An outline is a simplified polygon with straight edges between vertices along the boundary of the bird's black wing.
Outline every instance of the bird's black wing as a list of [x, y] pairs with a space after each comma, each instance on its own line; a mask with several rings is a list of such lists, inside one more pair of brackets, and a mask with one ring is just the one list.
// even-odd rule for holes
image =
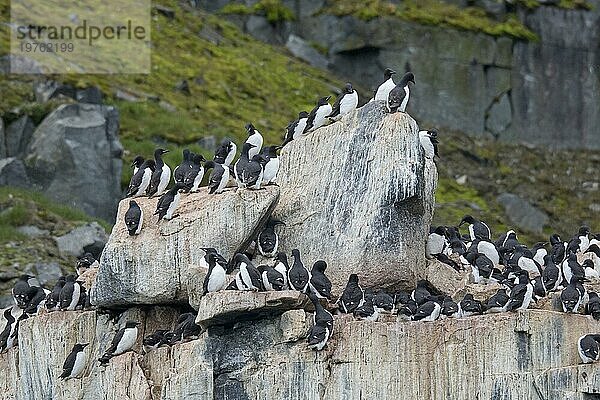
[[189, 169], [189, 162], [188, 162], [183, 161], [180, 165], [175, 168], [173, 175], [174, 179], [176, 183], [184, 183], [185, 177]]
[[253, 161], [248, 163], [248, 165], [243, 169], [242, 174], [242, 182], [247, 184], [249, 186], [256, 184], [262, 170], [262, 166], [257, 161]]
[[262, 250], [267, 253], [271, 253], [274, 250], [277, 238], [275, 232], [269, 229], [269, 230], [265, 229], [260, 233], [258, 237], [258, 241]]
[[319, 107], [318, 105], [312, 109], [308, 116], [307, 121], [306, 127], [305, 127], [303, 132], [307, 132], [308, 131], [312, 128], [314, 123], [314, 119], [316, 118], [316, 114]]
[[142, 179], [144, 174], [145, 168], [139, 168], [136, 174], [133, 175], [130, 181], [130, 183], [127, 192], [127, 197], [129, 197], [135, 194], [139, 188], [142, 182]]
[[327, 118], [331, 118], [337, 116], [340, 112], [340, 105], [343, 98], [346, 94], [347, 93], [343, 92], [337, 98], [332, 107], [332, 111], [327, 117]]
[[227, 144], [221, 144], [215, 151], [213, 160], [215, 163], [222, 164], [224, 163], [227, 156], [229, 152], [229, 145]]
[[312, 274], [310, 281], [312, 285], [319, 293], [321, 295], [327, 298], [331, 298], [331, 291], [332, 285], [330, 280], [323, 274], [319, 273], [320, 274]]
[[77, 351], [72, 351], [67, 357], [63, 365], [63, 371], [59, 378], [63, 379], [66, 378], [70, 375], [75, 363], [77, 355]]
[[108, 354], [113, 354], [116, 350], [119, 343], [122, 339], [125, 331], [125, 328], [123, 328], [118, 331], [113, 339], [111, 344], [105, 353]]
[[162, 172], [162, 168], [160, 169], [156, 168], [153, 172], [151, 176], [151, 179], [148, 188], [147, 187], [146, 193], [148, 196], [152, 196], [157, 193], [159, 184], [160, 184]]
[[254, 265], [247, 264], [246, 267], [250, 278], [252, 283], [255, 287], [259, 288], [260, 292], [264, 290], [264, 285], [262, 281], [262, 278], [261, 274], [256, 267], [252, 266]]
[[174, 198], [174, 197], [169, 191], [162, 196], [160, 198], [158, 202], [157, 203], [157, 207], [155, 213], [156, 214], [165, 214]]
[[417, 321], [429, 316], [430, 316], [433, 311], [435, 307], [435, 303], [433, 301], [429, 301], [418, 307], [416, 311], [413, 316], [413, 320]]
[[224, 167], [215, 165], [209, 177], [208, 188], [209, 186], [209, 193], [212, 193], [211, 194], [215, 192], [219, 186], [223, 176], [224, 172]]
[[404, 88], [403, 88], [399, 86], [395, 86], [390, 92], [388, 96], [388, 106], [391, 112], [396, 112], [397, 110], [401, 105], [406, 95]]
[[508, 304], [507, 305], [507, 310], [513, 310], [521, 306], [525, 294], [527, 290], [527, 285], [523, 284], [515, 285], [511, 291], [511, 292]]

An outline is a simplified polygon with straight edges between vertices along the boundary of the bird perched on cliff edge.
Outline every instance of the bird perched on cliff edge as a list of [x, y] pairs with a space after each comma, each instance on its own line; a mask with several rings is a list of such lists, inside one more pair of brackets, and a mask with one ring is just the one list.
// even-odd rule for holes
[[384, 72], [384, 79], [383, 81], [374, 92], [374, 96], [372, 100], [379, 101], [386, 101], [387, 103], [388, 97], [390, 92], [396, 85], [393, 80], [393, 76], [397, 72], [387, 67]]
[[145, 193], [147, 189], [150, 184], [151, 177], [155, 169], [155, 160], [145, 160], [141, 165], [136, 173], [132, 177], [125, 197], [137, 197], [141, 196]]
[[421, 146], [424, 150], [425, 158], [430, 159], [434, 159], [435, 155], [439, 157], [438, 152], [438, 146], [437, 146], [439, 142], [437, 138], [438, 134], [437, 130], [431, 130], [427, 131], [419, 131], [419, 138]]
[[590, 363], [598, 361], [600, 358], [600, 335], [596, 334], [589, 334], [580, 337], [578, 341], [578, 352], [581, 359], [583, 363]]
[[63, 371], [59, 378], [63, 380], [74, 378], [79, 378], [85, 367], [87, 360], [87, 356], [84, 350], [90, 343], [86, 343], [80, 344], [78, 343], [73, 346], [72, 350], [66, 359], [63, 365]]
[[359, 284], [359, 279], [357, 274], [351, 274], [349, 277], [348, 282], [342, 294], [338, 300], [338, 304], [340, 309], [343, 313], [351, 313], [364, 302], [364, 293], [362, 289]]
[[415, 85], [414, 76], [411, 72], [407, 72], [402, 78], [398, 84], [390, 91], [387, 100], [387, 106], [388, 112], [393, 113], [398, 111], [405, 112], [409, 99], [410, 95], [409, 84], [411, 81]]
[[359, 98], [358, 97], [358, 93], [353, 89], [352, 85], [349, 81], [345, 86], [341, 94], [337, 98], [333, 105], [331, 113], [326, 117], [330, 119], [336, 120], [349, 113], [357, 107]]
[[251, 160], [254, 156], [259, 154], [261, 149], [263, 145], [263, 138], [260, 132], [249, 122], [246, 126], [247, 134], [248, 132], [248, 137], [245, 143], [249, 143], [253, 145], [248, 152], [248, 156]]
[[170, 181], [171, 175], [171, 169], [163, 160], [161, 156], [169, 152], [169, 150], [161, 149], [160, 148], [155, 150], [154, 155], [155, 164], [155, 168], [151, 176], [150, 183], [147, 189], [146, 194], [150, 197], [157, 195], [161, 195], [166, 189]]
[[111, 344], [104, 354], [99, 360], [102, 365], [106, 364], [113, 357], [124, 353], [133, 347], [137, 339], [139, 322], [133, 321], [127, 321], [124, 327], [118, 331], [113, 339]]
[[128, 232], [130, 236], [138, 235], [141, 231], [143, 224], [143, 210], [139, 206], [135, 200], [131, 200], [129, 204], [129, 208], [124, 217], [125, 222]]
[[313, 131], [325, 125], [327, 122], [326, 116], [332, 113], [332, 108], [329, 102], [331, 96], [327, 96], [319, 99], [315, 107], [310, 111], [306, 126], [303, 132], [305, 134], [309, 132]]
[[215, 151], [213, 160], [214, 162], [222, 165], [229, 166], [233, 160], [237, 151], [237, 147], [235, 143], [228, 139], [224, 139], [219, 147]]
[[286, 128], [286, 132], [284, 140], [281, 146], [284, 146], [291, 141], [300, 138], [305, 130], [307, 123], [309, 115], [306, 111], [301, 111], [298, 115], [297, 119], [289, 123]]
[[170, 220], [178, 216], [180, 214], [174, 214], [179, 204], [180, 198], [180, 190], [184, 189], [185, 185], [182, 183], [176, 183], [173, 187], [166, 192], [158, 201], [156, 210], [154, 215], [158, 215], [158, 222], [160, 222], [164, 217], [166, 220]]

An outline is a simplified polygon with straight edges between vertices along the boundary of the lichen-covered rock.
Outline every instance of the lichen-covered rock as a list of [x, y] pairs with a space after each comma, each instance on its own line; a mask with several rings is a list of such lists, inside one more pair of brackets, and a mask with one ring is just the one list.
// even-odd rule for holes
[[202, 327], [206, 328], [212, 325], [222, 325], [241, 321], [247, 319], [255, 319], [280, 314], [286, 311], [294, 309], [303, 309], [308, 302], [308, 297], [304, 294], [297, 291], [290, 290], [286, 291], [253, 292], [243, 291], [224, 291], [209, 293], [202, 297], [197, 307], [199, 311], [195, 322]]
[[279, 231], [280, 249], [289, 254], [293, 248], [298, 248], [305, 264], [310, 268], [315, 261], [322, 259], [328, 263], [327, 274], [333, 284], [333, 292], [339, 295], [350, 274], [357, 273], [364, 287], [414, 286], [417, 271], [425, 267], [424, 251], [425, 239], [432, 216], [437, 174], [433, 161], [425, 159], [419, 142], [417, 124], [407, 113], [387, 114], [383, 102], [371, 102], [337, 122], [317, 130], [306, 137], [293, 141], [282, 150], [280, 171], [277, 178], [282, 192], [273, 216], [287, 224]]
[[180, 216], [169, 221], [164, 220], [159, 223], [154, 215], [157, 199], [140, 198], [136, 199], [145, 214], [143, 227], [139, 236], [129, 236], [124, 221], [124, 216], [129, 206], [129, 198], [120, 203], [116, 222], [100, 261], [100, 268], [92, 294], [92, 304], [104, 306], [147, 304], [187, 303], [189, 299], [187, 288], [201, 288], [203, 276], [192, 276], [187, 270], [194, 265], [198, 265], [205, 254], [201, 247], [213, 247], [229, 259], [235, 252], [246, 248], [256, 234], [255, 230], [267, 219], [278, 199], [279, 190], [275, 185], [258, 191], [246, 190], [228, 190], [220, 195], [209, 195], [204, 188], [198, 193], [182, 196], [178, 211]]

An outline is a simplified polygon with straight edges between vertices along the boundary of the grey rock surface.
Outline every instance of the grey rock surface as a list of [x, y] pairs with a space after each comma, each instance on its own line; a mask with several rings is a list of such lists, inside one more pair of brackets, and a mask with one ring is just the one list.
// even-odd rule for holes
[[522, 229], [536, 233], [541, 233], [549, 218], [548, 215], [534, 206], [526, 200], [512, 193], [503, 193], [497, 197], [497, 201], [504, 207], [505, 213], [511, 223]]
[[437, 179], [437, 169], [431, 160], [425, 160], [418, 138], [418, 125], [407, 113], [388, 114], [382, 102], [373, 102], [344, 117], [341, 121], [319, 129], [305, 137], [291, 142], [282, 151], [278, 182], [282, 194], [273, 216], [286, 224], [279, 233], [280, 249], [290, 254], [292, 249], [299, 248], [304, 263], [310, 268], [315, 261], [322, 259], [328, 263], [327, 274], [333, 284], [333, 292], [339, 295], [351, 273], [358, 273], [363, 287], [408, 287], [415, 284], [416, 272], [425, 266], [423, 247], [433, 211], [434, 195]]
[[108, 236], [103, 227], [96, 222], [91, 222], [74, 229], [65, 235], [55, 238], [57, 246], [61, 255], [65, 256], [69, 255], [78, 257], [83, 256], [87, 251], [98, 256], [101, 252], [108, 240]]
[[[176, 310], [153, 307], [151, 311], [129, 310], [114, 324], [105, 316], [90, 312], [57, 312], [34, 317], [21, 323], [20, 346], [0, 355], [4, 379], [0, 380], [0, 399], [21, 400], [54, 398], [66, 400], [97, 399], [100, 392], [104, 400], [139, 399], [308, 399], [405, 398], [471, 400], [475, 392], [482, 398], [565, 400], [570, 399], [591, 399], [600, 389], [600, 371], [595, 364], [579, 365], [576, 338], [596, 330], [596, 322], [586, 316], [539, 310], [451, 319], [431, 323], [417, 322], [384, 322], [354, 321], [350, 316], [336, 316], [334, 334], [325, 350], [317, 353], [307, 348], [304, 336], [312, 316], [299, 310], [289, 311], [278, 317], [256, 321], [243, 321], [234, 325], [212, 327], [197, 340], [140, 354], [140, 342], [129, 352], [112, 359], [107, 367], [99, 367], [96, 361], [124, 321], [131, 318], [141, 321], [139, 339], [158, 327], [171, 328]], [[87, 350], [90, 358], [82, 378], [62, 382], [58, 378], [64, 360], [74, 342], [91, 342]], [[428, 338], [426, 347], [422, 338]]]
[[45, 118], [43, 122], [36, 128], [28, 148], [25, 162], [30, 179], [42, 188], [43, 192], [53, 200], [84, 210], [88, 214], [102, 218], [108, 221], [113, 221], [121, 193], [120, 184], [122, 163], [121, 156], [123, 149], [118, 139], [119, 118], [115, 107], [90, 104], [68, 104], [60, 106]]
[[4, 122], [2, 118], [0, 118], [0, 158], [3, 158], [7, 156], [6, 153], [6, 139]]
[[326, 69], [329, 63], [326, 57], [320, 53], [313, 47], [299, 36], [292, 34], [289, 36], [285, 45], [288, 50], [296, 57], [308, 63], [309, 64], [318, 68]]
[[279, 197], [279, 188], [272, 186], [259, 191], [230, 189], [219, 195], [209, 195], [204, 187], [199, 193], [182, 196], [178, 211], [179, 217], [156, 224], [157, 217], [153, 215], [156, 208], [157, 199], [140, 198], [136, 199], [144, 214], [144, 224], [139, 236], [130, 237], [124, 224], [124, 215], [129, 207], [129, 199], [121, 200], [115, 225], [102, 255], [96, 286], [92, 292], [92, 303], [103, 306], [121, 306], [135, 304], [186, 303], [189, 299], [187, 288], [201, 289], [203, 276], [190, 275], [188, 271], [198, 264], [205, 254], [201, 247], [214, 247], [228, 259], [236, 252], [246, 249], [256, 234], [255, 230], [267, 220]]
[[24, 164], [20, 159], [13, 157], [0, 159], [0, 186], [12, 186], [30, 188], [30, 182]]
[[26, 115], [9, 124], [6, 130], [6, 153], [8, 157], [21, 157], [25, 155], [25, 152], [30, 141], [35, 128], [32, 120]]

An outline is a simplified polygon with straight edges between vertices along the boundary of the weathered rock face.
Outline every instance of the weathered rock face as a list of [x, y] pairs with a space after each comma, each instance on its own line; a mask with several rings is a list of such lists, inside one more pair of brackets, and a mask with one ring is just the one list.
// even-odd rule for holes
[[[389, 66], [400, 72], [409, 67], [416, 75], [417, 84], [411, 90], [414, 95], [408, 109], [418, 120], [474, 135], [492, 135], [503, 140], [515, 140], [566, 148], [600, 148], [600, 109], [597, 105], [600, 100], [600, 70], [598, 63], [600, 52], [597, 44], [600, 39], [600, 0], [589, 0], [592, 10], [575, 10], [556, 7], [557, 1], [539, 2], [546, 4], [531, 9], [504, 1], [451, 1], [461, 7], [475, 5], [502, 19], [508, 5], [517, 7], [519, 20], [539, 36], [539, 41], [531, 42], [438, 26], [423, 25], [397, 18], [382, 17], [366, 21], [349, 16], [339, 17], [327, 14], [325, 1], [283, 0], [283, 4], [294, 13], [295, 20], [270, 25], [265, 17], [256, 15], [232, 16], [231, 20], [247, 32], [260, 40], [281, 45], [286, 43], [292, 35], [327, 50], [327, 63], [331, 70], [352, 80], [356, 85], [371, 89], [381, 83], [383, 69]], [[211, 12], [216, 12], [233, 0], [206, 1], [199, 0], [196, 4]]]
[[[54, 398], [119, 400], [124, 399], [309, 399], [403, 398], [470, 400], [475, 392], [481, 398], [565, 400], [570, 399], [589, 399], [600, 390], [600, 370], [594, 365], [579, 365], [576, 342], [581, 335], [596, 331], [597, 322], [587, 317], [547, 311], [528, 311], [430, 322], [382, 322], [354, 321], [349, 317], [336, 317], [334, 334], [325, 351], [317, 353], [307, 349], [304, 339], [311, 316], [298, 309], [273, 318], [212, 327], [197, 340], [167, 348], [161, 348], [142, 356], [130, 353], [113, 358], [107, 367], [101, 369], [95, 361], [114, 334], [114, 325], [103, 316], [90, 312], [80, 313], [68, 312], [39, 316], [22, 323], [21, 345], [0, 356], [4, 380], [0, 380], [0, 399], [20, 400]], [[59, 381], [62, 364], [72, 345], [76, 342], [89, 341], [89, 363], [81, 380]], [[168, 328], [176, 312], [166, 309], [161, 313], [147, 314], [135, 309], [119, 320], [133, 317], [144, 321], [145, 332], [155, 329], [159, 320]]]
[[264, 223], [275, 206], [280, 190], [274, 186], [259, 191], [230, 189], [219, 195], [209, 195], [204, 187], [199, 193], [182, 196], [178, 211], [179, 217], [156, 224], [157, 217], [153, 215], [156, 207], [157, 199], [140, 198], [136, 199], [144, 214], [144, 224], [140, 235], [132, 237], [128, 235], [124, 221], [124, 215], [129, 207], [129, 199], [121, 200], [114, 228], [102, 255], [96, 286], [92, 293], [92, 302], [97, 305], [105, 306], [188, 302], [188, 285], [195, 290], [201, 288], [203, 276], [194, 276], [187, 273], [194, 265], [198, 265], [205, 254], [201, 247], [214, 247], [227, 258], [247, 247], [255, 235], [257, 227]]
[[25, 161], [29, 177], [47, 195], [54, 200], [82, 209], [89, 214], [111, 221], [114, 217], [118, 201], [121, 195], [120, 180], [122, 163], [121, 159], [122, 149], [117, 135], [119, 126], [117, 110], [111, 106], [78, 103], [63, 105], [56, 109], [37, 127], [29, 144]]
[[424, 268], [423, 249], [432, 215], [437, 174], [435, 166], [431, 160], [425, 160], [418, 138], [418, 125], [407, 113], [386, 114], [383, 102], [372, 102], [337, 122], [289, 144], [282, 150], [281, 165], [278, 177], [282, 195], [273, 215], [287, 224], [280, 231], [280, 249], [289, 254], [293, 248], [298, 248], [305, 264], [309, 267], [320, 258], [328, 263], [327, 274], [334, 286], [333, 292], [339, 294], [351, 273], [358, 273], [363, 285], [380, 287], [415, 285], [415, 271]]

